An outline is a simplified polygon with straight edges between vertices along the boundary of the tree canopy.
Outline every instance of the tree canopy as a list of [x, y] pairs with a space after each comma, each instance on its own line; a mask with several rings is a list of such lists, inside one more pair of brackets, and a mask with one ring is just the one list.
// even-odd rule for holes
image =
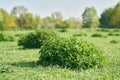
[[7, 28], [8, 28], [16, 27], [16, 25], [14, 17], [9, 14], [6, 10], [2, 9], [0, 9], [0, 29]]
[[12, 28], [16, 27], [17, 28], [23, 28], [32, 29], [41, 28], [39, 27], [44, 28], [74, 28], [94, 28], [98, 27], [107, 28], [120, 28], [120, 3], [117, 3], [119, 4], [115, 4], [117, 5], [113, 7], [109, 7], [109, 8], [104, 10], [99, 19], [99, 17], [98, 17], [96, 9], [93, 7], [86, 7], [85, 10], [82, 15], [82, 19], [77, 18], [73, 17], [67, 18], [67, 19], [63, 17], [62, 13], [58, 12], [55, 12], [53, 13], [49, 16], [45, 17], [41, 19], [40, 16], [36, 15], [32, 14], [34, 13], [29, 12], [27, 8], [23, 6], [14, 6], [11, 12], [12, 13], [8, 13], [5, 9], [0, 9], [0, 29]]
[[110, 24], [111, 27], [115, 27], [120, 28], [120, 3], [118, 3], [115, 7], [114, 12], [113, 12], [111, 17]]
[[93, 7], [86, 7], [85, 10], [82, 15], [83, 21], [83, 26], [86, 27], [90, 27], [91, 28], [100, 26], [99, 25], [99, 20], [96, 9]]
[[101, 14], [100, 23], [100, 27], [105, 28], [109, 28], [110, 24], [109, 26], [111, 18], [111, 17], [114, 9], [110, 7], [111, 8], [109, 8], [102, 12], [104, 13]]

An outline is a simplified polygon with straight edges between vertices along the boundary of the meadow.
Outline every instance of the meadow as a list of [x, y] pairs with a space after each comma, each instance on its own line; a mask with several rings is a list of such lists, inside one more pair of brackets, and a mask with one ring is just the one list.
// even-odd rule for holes
[[[40, 49], [22, 49], [22, 47], [17, 45], [19, 37], [14, 35], [23, 34], [27, 34], [31, 32], [34, 32], [34, 30], [32, 31], [26, 30], [28, 31], [4, 31], [5, 34], [7, 34], [11, 35], [15, 37], [15, 40], [12, 42], [3, 42], [5, 41], [0, 42], [0, 80], [120, 80], [120, 36], [109, 36], [108, 34], [111, 32], [120, 34], [120, 31], [114, 32], [113, 28], [108, 31], [98, 31], [96, 30], [92, 31], [88, 29], [81, 29], [83, 30], [77, 29], [70, 29], [66, 32], [59, 32], [59, 30], [55, 30], [59, 35], [65, 37], [76, 36], [78, 40], [82, 38], [83, 39], [93, 43], [103, 51], [104, 51], [104, 54], [108, 62], [109, 63], [105, 66], [101, 68], [94, 68], [83, 70], [78, 70], [80, 71], [67, 69], [65, 68], [61, 68], [58, 66], [47, 66], [37, 65], [37, 63], [36, 63], [39, 57], [39, 53], [38, 55]], [[98, 33], [102, 35], [104, 36], [102, 37], [91, 37], [92, 34], [96, 34], [94, 33]], [[111, 40], [118, 40], [118, 43], [111, 43]], [[87, 35], [85, 36], [80, 36], [81, 33], [85, 33]]]

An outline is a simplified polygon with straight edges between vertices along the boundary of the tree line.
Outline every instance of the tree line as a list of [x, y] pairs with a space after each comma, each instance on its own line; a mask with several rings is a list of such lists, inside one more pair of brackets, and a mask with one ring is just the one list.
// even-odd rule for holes
[[12, 11], [9, 14], [5, 9], [1, 8], [0, 9], [0, 29], [19, 28], [29, 29], [44, 28], [64, 28], [62, 29], [69, 28], [95, 28], [99, 27], [104, 28], [120, 28], [120, 3], [119, 3], [114, 6], [115, 7], [111, 7], [109, 8], [104, 10], [99, 19], [99, 17], [98, 17], [96, 9], [93, 7], [86, 7], [85, 10], [82, 15], [82, 19], [71, 17], [68, 19], [64, 19], [62, 14], [59, 12], [55, 12], [50, 15], [52, 16], [48, 16], [44, 18], [40, 18], [40, 16], [36, 15], [34, 15], [34, 14], [30, 12], [29, 13], [27, 8], [23, 6], [17, 6], [13, 7]]

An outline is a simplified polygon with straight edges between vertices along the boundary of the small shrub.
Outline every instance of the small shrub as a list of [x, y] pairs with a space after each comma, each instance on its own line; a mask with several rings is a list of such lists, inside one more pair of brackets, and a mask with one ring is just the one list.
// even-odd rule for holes
[[107, 35], [112, 36], [120, 36], [120, 33], [110, 33]]
[[113, 33], [108, 33], [108, 36], [113, 36]]
[[52, 31], [44, 31], [40, 30], [38, 31], [29, 33], [28, 35], [24, 36], [23, 36], [19, 39], [18, 44], [19, 46], [23, 46], [25, 48], [39, 48], [43, 45], [45, 41], [53, 38], [59, 35], [57, 35], [57, 34]]
[[115, 44], [119, 43], [119, 40], [112, 40], [109, 42]]
[[98, 31], [107, 32], [110, 32], [110, 29], [106, 29], [102, 28], [100, 29], [96, 30]]
[[4, 41], [14, 41], [14, 37], [9, 35], [7, 35], [4, 37]]
[[74, 36], [87, 36], [87, 34], [85, 33], [81, 33], [77, 34], [72, 35]]
[[24, 46], [25, 44], [25, 39], [26, 35], [18, 37], [20, 38], [18, 41], [18, 45], [20, 46]]
[[61, 29], [58, 31], [63, 32], [67, 32], [69, 30], [65, 29]]
[[1, 32], [0, 35], [0, 41], [4, 41], [4, 36]]
[[120, 34], [118, 33], [116, 33], [115, 36], [120, 36]]
[[15, 34], [15, 37], [19, 37], [23, 36], [23, 34]]
[[92, 34], [92, 37], [103, 37], [103, 35], [99, 33], [94, 33], [96, 34]]
[[107, 35], [105, 35], [101, 37], [106, 38], [107, 38]]
[[50, 65], [58, 65], [64, 68], [75, 69], [85, 69], [93, 67], [99, 67], [105, 64], [105, 59], [103, 55], [103, 52], [96, 47], [96, 46], [91, 43], [89, 43], [81, 39], [80, 41], [79, 41], [74, 38], [59, 38], [61, 37], [51, 40], [47, 41], [41, 48], [39, 53], [40, 55], [38, 62], [40, 64], [45, 65], [43, 66]]
[[115, 29], [112, 31], [116, 32], [120, 32], [120, 29]]
[[14, 41], [14, 37], [9, 35], [6, 35], [2, 33], [0, 33], [0, 41]]

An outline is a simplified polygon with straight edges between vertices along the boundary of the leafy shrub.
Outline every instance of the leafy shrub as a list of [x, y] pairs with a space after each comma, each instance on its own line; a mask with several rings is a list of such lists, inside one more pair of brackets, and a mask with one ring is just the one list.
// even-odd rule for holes
[[108, 33], [109, 36], [113, 36], [115, 34], [112, 33]]
[[87, 34], [85, 33], [81, 33], [77, 34], [72, 35], [74, 36], [87, 36]]
[[9, 35], [6, 35], [2, 33], [0, 33], [0, 41], [14, 41], [14, 37]]
[[57, 35], [57, 34], [52, 31], [46, 31], [40, 30], [38, 31], [29, 33], [28, 35], [24, 36], [22, 36], [18, 42], [18, 45], [23, 46], [25, 48], [39, 48], [45, 43], [43, 42], [47, 42], [45, 41], [53, 38], [59, 35]]
[[24, 35], [22, 34], [15, 34], [16, 37], [20, 37]]
[[74, 38], [62, 38], [58, 37], [58, 38], [52, 40], [48, 40], [41, 48], [39, 54], [40, 52], [40, 56], [38, 62], [38, 63], [44, 65], [44, 66], [51, 65], [60, 65], [58, 66], [72, 69], [85, 69], [93, 67], [99, 67], [105, 64], [105, 59], [103, 55], [103, 52], [96, 47], [96, 46], [91, 43], [89, 43], [81, 39], [80, 41], [79, 41]]
[[120, 34], [118, 33], [116, 33], [115, 36], [120, 36]]
[[120, 36], [120, 33], [110, 33], [107, 35], [112, 36]]
[[116, 32], [120, 32], [120, 29], [115, 29], [112, 31]]
[[97, 31], [108, 32], [110, 32], [110, 29], [100, 28], [102, 29], [98, 29]]
[[7, 35], [4, 37], [4, 41], [14, 41], [14, 37], [9, 35]]
[[115, 44], [119, 43], [119, 40], [112, 40], [109, 42]]
[[103, 35], [99, 33], [94, 33], [96, 34], [92, 34], [92, 37], [103, 37]]
[[67, 32], [69, 30], [65, 29], [61, 29], [58, 31], [63, 32]]
[[1, 32], [0, 35], [0, 41], [4, 41], [4, 36]]

